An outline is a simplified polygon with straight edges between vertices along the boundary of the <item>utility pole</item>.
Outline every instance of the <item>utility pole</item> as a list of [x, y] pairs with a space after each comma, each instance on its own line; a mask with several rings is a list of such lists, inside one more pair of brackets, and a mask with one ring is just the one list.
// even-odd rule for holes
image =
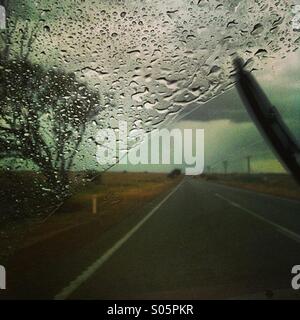
[[224, 173], [227, 174], [228, 168], [228, 161], [226, 160], [227, 161], [223, 161]]
[[246, 158], [247, 162], [247, 173], [250, 174], [251, 174], [251, 162], [250, 164], [251, 160], [251, 156], [247, 156]]

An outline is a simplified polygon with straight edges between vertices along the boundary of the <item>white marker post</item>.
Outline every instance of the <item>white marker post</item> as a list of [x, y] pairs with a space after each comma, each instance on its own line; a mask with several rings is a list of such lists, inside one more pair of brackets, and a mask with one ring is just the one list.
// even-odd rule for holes
[[97, 214], [97, 195], [93, 195], [92, 198], [92, 214]]

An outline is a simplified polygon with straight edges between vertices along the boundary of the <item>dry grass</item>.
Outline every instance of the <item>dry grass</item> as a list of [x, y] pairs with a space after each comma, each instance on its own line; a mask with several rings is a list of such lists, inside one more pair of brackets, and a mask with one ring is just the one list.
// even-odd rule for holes
[[244, 174], [230, 174], [226, 175], [218, 174], [213, 174], [202, 177], [210, 181], [225, 184], [231, 186], [250, 190], [254, 191], [292, 199], [296, 199], [300, 200], [300, 187], [290, 175], [284, 174], [250, 174], [252, 175]]
[[[65, 202], [63, 206], [52, 216], [43, 223], [32, 229], [26, 236], [23, 242], [23, 246], [29, 246], [44, 239], [48, 238], [82, 224], [95, 223], [101, 222], [99, 229], [99, 233], [103, 232], [113, 225], [119, 222], [126, 216], [135, 212], [154, 199], [158, 196], [166, 192], [172, 187], [180, 181], [181, 177], [171, 179], [167, 178], [165, 174], [145, 173], [115, 173], [105, 173], [98, 179], [96, 179], [78, 193]], [[97, 214], [92, 214], [92, 198], [97, 196]]]

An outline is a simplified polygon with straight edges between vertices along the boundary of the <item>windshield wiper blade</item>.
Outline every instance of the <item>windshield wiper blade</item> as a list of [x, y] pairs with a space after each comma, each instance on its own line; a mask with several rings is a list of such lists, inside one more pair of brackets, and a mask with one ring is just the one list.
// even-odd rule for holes
[[272, 104], [252, 74], [244, 69], [244, 63], [242, 59], [238, 58], [234, 62], [237, 71], [236, 76], [236, 86], [240, 96], [246, 107], [247, 111], [262, 135], [271, 147], [284, 167], [291, 173], [300, 185], [300, 148], [298, 142], [282, 119], [277, 109]]

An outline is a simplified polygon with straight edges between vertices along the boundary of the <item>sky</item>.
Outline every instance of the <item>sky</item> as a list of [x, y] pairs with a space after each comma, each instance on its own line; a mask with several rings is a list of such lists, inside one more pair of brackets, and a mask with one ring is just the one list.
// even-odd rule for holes
[[[253, 155], [253, 170], [279, 172], [283, 170], [262, 140], [247, 114], [236, 92], [233, 88], [232, 59], [238, 55], [244, 57], [249, 70], [258, 69], [254, 73], [273, 102], [279, 109], [295, 134], [299, 137], [299, 110], [300, 93], [299, 89], [300, 68], [298, 48], [300, 34], [290, 26], [292, 18], [291, 1], [263, 0], [229, 0], [225, 2], [216, 0], [198, 2], [181, 0], [153, 1], [144, 0], [139, 2], [131, 0], [72, 1], [36, 0], [12, 0], [14, 14], [18, 16], [19, 31], [28, 23], [32, 27], [38, 22], [38, 35], [31, 54], [31, 60], [48, 68], [62, 68], [75, 73], [78, 79], [86, 82], [102, 94], [102, 104], [107, 105], [106, 95], [113, 97], [115, 106], [100, 114], [95, 125], [90, 126], [77, 158], [76, 169], [100, 169], [95, 158], [96, 147], [91, 141], [99, 128], [116, 128], [119, 120], [127, 120], [131, 131], [142, 128], [153, 130], [158, 127], [205, 129], [205, 166], [214, 166], [216, 170], [222, 170], [222, 160], [230, 161], [230, 171], [245, 171], [245, 156]], [[126, 170], [169, 171], [173, 166], [128, 166]], [[17, 33], [15, 40], [16, 50], [20, 39]], [[116, 166], [115, 170], [123, 170], [123, 166]]]
[[[273, 153], [258, 131], [248, 114], [242, 102], [236, 89], [233, 88], [204, 104], [199, 104], [195, 103], [181, 113], [178, 117], [181, 119], [171, 124], [169, 128], [178, 128], [182, 130], [191, 128], [193, 129], [205, 129], [205, 167], [210, 166], [212, 171], [220, 172], [224, 171], [223, 161], [228, 161], [228, 172], [247, 172], [247, 162], [246, 157], [251, 155], [251, 165], [253, 172], [274, 172], [278, 173], [285, 172], [285, 170]], [[287, 58], [274, 61], [265, 67], [264, 72], [256, 72], [255, 75], [273, 104], [280, 112], [283, 118], [293, 133], [296, 139], [300, 142], [300, 53], [296, 52], [291, 54]], [[160, 171], [166, 171], [177, 166], [163, 166], [153, 169]], [[139, 166], [139, 171], [146, 171], [148, 166]], [[134, 169], [130, 168], [128, 170], [137, 170], [136, 166]], [[124, 170], [124, 165], [120, 167]], [[116, 169], [120, 169], [117, 165]]]
[[[229, 91], [195, 110], [178, 123], [179, 126], [188, 127], [190, 121], [198, 123], [195, 125], [206, 129], [206, 141], [207, 165], [215, 165], [217, 170], [223, 170], [223, 166], [222, 161], [227, 160], [231, 162], [229, 170], [235, 171], [246, 170], [246, 162], [245, 158], [250, 154], [253, 158], [253, 171], [263, 171], [280, 172], [284, 170], [258, 132], [246, 111], [241, 101], [235, 88]], [[274, 62], [266, 67], [264, 71], [256, 73], [256, 77], [266, 92], [272, 103], [280, 112], [284, 120], [288, 125], [295, 137], [300, 142], [300, 53], [292, 53], [285, 59]]]

